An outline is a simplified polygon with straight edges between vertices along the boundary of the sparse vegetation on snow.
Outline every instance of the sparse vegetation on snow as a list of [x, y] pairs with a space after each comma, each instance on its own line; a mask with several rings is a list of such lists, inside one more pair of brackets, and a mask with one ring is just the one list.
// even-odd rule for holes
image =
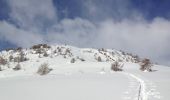
[[141, 61], [143, 62], [140, 62], [140, 70], [144, 71], [148, 71], [151, 72], [152, 70], [152, 66], [153, 66], [150, 60], [151, 59], [146, 59], [146, 58]]
[[12, 69], [15, 71], [17, 71], [21, 69], [21, 65], [19, 63]]
[[38, 69], [37, 73], [40, 75], [45, 75], [49, 73], [51, 70], [52, 72], [52, 69], [48, 67], [50, 66], [46, 63], [43, 64], [42, 63]]
[[123, 69], [123, 64], [121, 64], [117, 61], [115, 61], [115, 62], [111, 64], [111, 70], [114, 71], [123, 71], [123, 70], [122, 67]]
[[0, 65], [6, 65], [7, 64], [7, 60], [2, 57], [0, 57]]
[[75, 63], [76, 59], [74, 58], [72, 58], [70, 62], [71, 63]]

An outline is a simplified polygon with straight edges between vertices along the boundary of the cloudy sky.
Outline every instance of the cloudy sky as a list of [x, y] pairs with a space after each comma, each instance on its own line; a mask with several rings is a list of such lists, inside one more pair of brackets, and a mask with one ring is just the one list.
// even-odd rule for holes
[[0, 0], [0, 50], [11, 47], [15, 47], [20, 46], [25, 47], [29, 47], [34, 44], [40, 43], [59, 44], [67, 44], [76, 46], [81, 47], [88, 47], [99, 48], [103, 47], [108, 48], [112, 48], [129, 52], [140, 55], [142, 57], [146, 57], [150, 58], [155, 62], [165, 65], [170, 65], [170, 5], [170, 0]]

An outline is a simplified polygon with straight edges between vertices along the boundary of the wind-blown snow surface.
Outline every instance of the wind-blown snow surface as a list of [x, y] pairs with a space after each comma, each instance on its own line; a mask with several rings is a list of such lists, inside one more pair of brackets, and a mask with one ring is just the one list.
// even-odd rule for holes
[[[137, 63], [133, 63], [134, 61], [133, 57], [127, 55], [123, 55], [119, 52], [114, 50], [106, 50], [115, 53], [112, 56], [108, 51], [107, 53], [112, 59], [108, 61], [106, 56], [98, 52], [98, 50], [92, 49], [81, 49], [69, 46], [73, 55], [70, 57], [63, 58], [63, 55], [54, 54], [50, 53], [59, 46], [53, 46], [52, 49], [46, 50], [49, 55], [48, 57], [38, 57], [42, 55], [34, 54], [33, 49], [23, 50], [29, 60], [21, 63], [20, 62], [22, 69], [18, 71], [13, 71], [12, 68], [18, 63], [10, 62], [8, 66], [10, 66], [8, 69], [7, 65], [2, 67], [3, 71], [0, 71], [0, 99], [3, 100], [169, 100], [170, 98], [170, 74], [170, 68], [168, 67], [155, 65], [153, 68], [155, 72], [143, 72], [139, 70], [139, 66]], [[44, 62], [48, 63], [49, 67], [53, 69], [50, 73], [44, 76], [40, 76], [36, 73], [39, 66]], [[122, 72], [114, 72], [110, 70], [111, 64], [113, 59], [116, 60], [121, 60], [124, 65]], [[10, 51], [2, 51], [0, 55], [7, 58], [11, 53], [13, 56], [18, 55]], [[99, 56], [98, 55], [102, 57], [102, 62], [96, 61], [95, 56]], [[70, 63], [71, 58], [76, 58], [76, 62], [74, 63]], [[86, 61], [81, 61], [77, 58], [82, 58]]]

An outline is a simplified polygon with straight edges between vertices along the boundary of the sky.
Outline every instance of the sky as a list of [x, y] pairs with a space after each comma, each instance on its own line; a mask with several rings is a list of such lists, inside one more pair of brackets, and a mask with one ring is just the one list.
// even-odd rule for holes
[[56, 44], [64, 44], [73, 45], [78, 47], [107, 48], [111, 48], [128, 52], [144, 57], [150, 58], [154, 62], [164, 65], [170, 66], [170, 48], [169, 44], [170, 40], [170, 0], [0, 0], [0, 51], [6, 48], [17, 47], [29, 47], [32, 45], [41, 43]]

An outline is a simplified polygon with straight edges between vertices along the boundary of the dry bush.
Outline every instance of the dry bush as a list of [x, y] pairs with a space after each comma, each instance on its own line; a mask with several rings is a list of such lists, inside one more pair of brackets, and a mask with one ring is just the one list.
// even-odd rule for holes
[[19, 62], [20, 60], [20, 58], [18, 57], [14, 57], [14, 62]]
[[24, 52], [22, 51], [21, 50], [19, 57], [19, 62], [27, 61], [28, 60], [25, 56]]
[[58, 52], [55, 50], [52, 52], [55, 54]]
[[135, 61], [135, 63], [139, 63], [140, 61], [140, 57], [138, 55], [134, 55], [133, 57]]
[[68, 47], [65, 52], [65, 54], [67, 54], [71, 53], [71, 51]]
[[82, 58], [78, 58], [82, 61], [84, 61], [86, 60]]
[[0, 65], [6, 65], [7, 64], [7, 60], [2, 57], [0, 57]]
[[44, 52], [43, 56], [46, 57], [50, 56], [48, 55], [47, 52]]
[[62, 55], [64, 56], [62, 57], [66, 59], [68, 57], [66, 55]]
[[41, 64], [37, 72], [39, 75], [45, 75], [49, 73], [52, 69], [48, 67], [50, 66], [46, 63], [43, 64]]
[[123, 71], [122, 66], [123, 68], [123, 64], [121, 64], [117, 61], [115, 61], [115, 62], [111, 64], [111, 70], [116, 71]]
[[40, 48], [36, 49], [36, 52], [34, 53], [38, 54], [42, 54], [43, 52], [44, 51]]
[[29, 58], [26, 58], [24, 54], [20, 53], [21, 54], [17, 57], [12, 58], [14, 59], [14, 62], [19, 62], [17, 63], [22, 62], [29, 60], [27, 59]]
[[70, 62], [73, 63], [75, 63], [76, 59], [74, 58], [72, 58]]
[[62, 49], [59, 47], [57, 47], [58, 52], [62, 52]]
[[98, 56], [97, 59], [98, 62], [101, 62], [102, 60], [100, 56]]
[[0, 67], [0, 71], [2, 71], [1, 65]]
[[14, 58], [11, 54], [9, 57], [9, 61], [11, 62]]
[[36, 44], [38, 45], [34, 45], [30, 48], [33, 49], [45, 48], [51, 48], [49, 45], [45, 44]]
[[145, 59], [142, 60], [140, 64], [140, 70], [145, 71], [146, 70], [150, 72], [153, 70], [151, 69], [152, 65], [150, 59], [145, 58]]
[[21, 65], [19, 63], [12, 69], [16, 71], [17, 71], [21, 69]]
[[22, 51], [22, 47], [19, 47], [14, 50], [17, 52], [18, 52]]
[[84, 58], [80, 58], [78, 55], [77, 58], [78, 59], [81, 61], [85, 61], [85, 59]]

